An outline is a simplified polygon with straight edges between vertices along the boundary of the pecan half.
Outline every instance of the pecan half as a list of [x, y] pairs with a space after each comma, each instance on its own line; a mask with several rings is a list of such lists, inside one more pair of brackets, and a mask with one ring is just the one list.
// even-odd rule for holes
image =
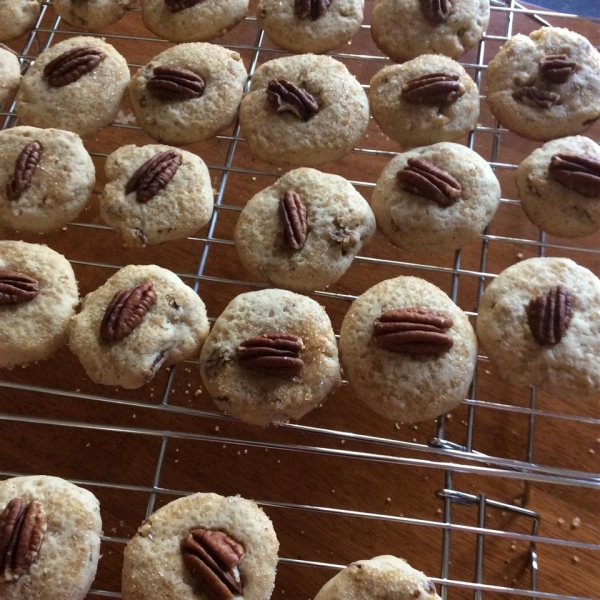
[[513, 91], [513, 98], [531, 106], [536, 106], [542, 108], [550, 108], [555, 105], [561, 104], [561, 99], [559, 94], [531, 86], [519, 88]]
[[296, 16], [302, 19], [311, 18], [313, 21], [324, 15], [328, 10], [330, 8], [331, 0], [295, 0], [294, 8]]
[[47, 526], [46, 515], [41, 502], [37, 499], [27, 503], [21, 497], [16, 497], [9, 502], [0, 516], [0, 576], [6, 582], [12, 582], [18, 580], [32, 565], [36, 560], [43, 542]]
[[74, 48], [63, 53], [46, 65], [43, 72], [44, 77], [47, 79], [49, 84], [54, 87], [61, 87], [75, 82], [85, 75], [94, 70], [106, 57], [104, 53], [101, 49], [89, 46]]
[[39, 293], [39, 282], [35, 279], [23, 273], [8, 270], [0, 269], [0, 306], [17, 304], [30, 301], [36, 297]]
[[463, 95], [465, 90], [460, 81], [460, 74], [453, 72], [436, 72], [412, 78], [403, 84], [401, 92], [404, 99], [411, 103], [420, 104], [436, 104], [449, 103], [453, 102]]
[[435, 24], [440, 24], [446, 21], [450, 13], [451, 5], [451, 0], [420, 0], [422, 10], [428, 20]]
[[175, 175], [181, 163], [181, 157], [177, 152], [171, 151], [165, 151], [154, 156], [139, 167], [128, 181], [125, 188], [125, 195], [136, 190], [136, 200], [140, 203], [145, 203], [149, 201], [168, 185]]
[[556, 55], [547, 55], [540, 60], [540, 72], [545, 79], [553, 83], [565, 83], [578, 67], [577, 63], [569, 58], [566, 54], [558, 54]]
[[179, 12], [186, 9], [190, 8], [202, 2], [204, 0], [165, 0], [165, 4], [171, 12]]
[[280, 214], [284, 229], [283, 228], [285, 242], [288, 247], [295, 251], [300, 250], [305, 244], [307, 237], [307, 210], [301, 195], [291, 190], [289, 190], [284, 193], [280, 203]]
[[156, 98], [160, 100], [171, 101], [183, 101], [198, 98], [203, 95], [205, 88], [205, 82], [202, 77], [187, 69], [178, 67], [166, 66], [159, 66], [154, 69], [152, 78], [148, 80], [146, 87], [149, 93]]
[[291, 378], [298, 375], [303, 368], [304, 362], [298, 355], [304, 346], [302, 339], [294, 334], [283, 333], [265, 334], [248, 339], [238, 346], [237, 355], [240, 364], [247, 368], [261, 372]]
[[572, 313], [572, 302], [573, 298], [570, 289], [562, 285], [558, 285], [545, 294], [532, 299], [526, 308], [526, 313], [530, 330], [535, 341], [541, 345], [554, 345], [560, 342], [570, 324]]
[[291, 112], [304, 121], [307, 121], [319, 111], [319, 107], [317, 102], [313, 96], [305, 90], [286, 80], [271, 80], [267, 87], [267, 97], [270, 102], [278, 112]]
[[243, 591], [239, 575], [233, 568], [237, 567], [246, 554], [244, 547], [232, 539], [223, 532], [199, 528], [195, 528], [181, 541], [181, 551], [184, 562], [188, 570], [205, 592], [214, 600], [233, 600], [234, 596], [241, 596]]
[[453, 320], [442, 312], [421, 308], [406, 308], [404, 309], [394, 309], [383, 312], [375, 322], [372, 336], [376, 345], [391, 352], [415, 355], [442, 355], [453, 347], [453, 339], [444, 332], [453, 326]]
[[40, 142], [36, 141], [27, 144], [20, 153], [17, 159], [12, 180], [7, 182], [6, 191], [8, 199], [13, 200], [18, 200], [30, 183], [34, 173], [42, 157], [43, 147]]
[[129, 289], [121, 290], [115, 293], [105, 312], [100, 328], [100, 337], [106, 341], [121, 341], [130, 335], [135, 328], [139, 326], [150, 309], [156, 304], [157, 298], [152, 281], [146, 281]]
[[594, 197], [600, 196], [600, 160], [587, 155], [579, 155], [567, 153], [558, 153], [551, 158], [548, 170], [550, 178], [560, 183], [566, 187], [587, 196]]
[[408, 163], [405, 168], [397, 172], [396, 177], [401, 188], [409, 192], [429, 199], [444, 207], [452, 205], [460, 196], [462, 192], [462, 186], [452, 175], [441, 169], [428, 160], [413, 157], [408, 159]]

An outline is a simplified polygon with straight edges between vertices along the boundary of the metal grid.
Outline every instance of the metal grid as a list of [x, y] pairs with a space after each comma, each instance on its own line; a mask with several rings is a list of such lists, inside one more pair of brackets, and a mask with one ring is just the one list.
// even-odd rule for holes
[[[161, 485], [169, 442], [192, 440], [266, 450], [280, 450], [343, 458], [353, 461], [370, 461], [423, 469], [443, 470], [444, 486], [435, 493], [442, 505], [440, 520], [407, 517], [379, 512], [342, 509], [308, 503], [277, 502], [255, 498], [261, 505], [286, 510], [391, 522], [442, 531], [440, 577], [432, 578], [440, 587], [444, 600], [457, 590], [471, 593], [476, 600], [489, 593], [552, 599], [591, 600], [584, 596], [538, 590], [538, 545], [600, 552], [600, 543], [539, 536], [540, 514], [527, 508], [532, 484], [547, 484], [600, 490], [600, 472], [534, 462], [536, 424], [540, 418], [561, 421], [570, 426], [592, 426], [599, 432], [600, 416], [538, 408], [536, 392], [533, 388], [525, 405], [479, 399], [477, 374], [467, 399], [464, 437], [459, 444], [447, 435], [448, 417], [437, 420], [434, 434], [424, 443], [327, 427], [291, 424], [280, 427], [279, 432], [306, 435], [308, 442], [300, 443], [239, 436], [226, 436], [140, 426], [109, 425], [98, 422], [5, 412], [0, 414], [3, 428], [12, 423], [50, 426], [62, 431], [79, 430], [159, 439], [159, 448], [150, 486], [72, 478], [73, 482], [95, 489], [122, 490], [147, 494], [146, 517], [153, 512], [159, 495], [170, 497], [190, 493], [194, 490]], [[451, 264], [432, 264], [365, 255], [357, 257], [356, 262], [381, 268], [386, 267], [419, 271], [421, 275], [442, 274], [450, 278], [450, 297], [459, 303], [459, 286], [466, 276], [475, 280], [477, 302], [493, 272], [488, 265], [489, 252], [497, 244], [508, 243], [534, 251], [537, 255], [577, 253], [588, 254], [598, 267], [600, 247], [548, 240], [542, 231], [537, 239], [507, 235], [493, 235], [489, 227], [481, 236], [477, 266], [464, 266], [463, 251], [457, 251]], [[190, 239], [202, 246], [196, 270], [177, 273], [201, 292], [205, 283], [240, 286], [249, 289], [264, 287], [244, 279], [212, 275], [206, 270], [213, 247], [234, 245], [231, 239], [218, 233], [220, 215], [238, 212], [242, 207], [225, 201], [228, 182], [234, 174], [250, 178], [279, 176], [280, 172], [243, 166], [234, 162], [242, 139], [237, 123], [229, 134], [217, 136], [227, 147], [223, 160], [207, 165], [218, 174], [214, 213], [205, 235]], [[159, 403], [150, 403], [113, 394], [89, 393], [53, 386], [33, 384], [10, 377], [0, 381], [0, 391], [25, 392], [116, 407], [150, 411], [166, 415], [192, 416], [218, 423], [232, 420], [217, 412], [173, 404], [170, 399], [178, 369], [170, 369]], [[526, 453], [519, 459], [476, 450], [477, 409], [491, 409], [498, 418], [511, 413], [527, 418]], [[494, 585], [484, 583], [485, 536], [528, 544], [527, 567], [530, 573], [528, 586]], [[472, 71], [480, 88], [486, 67], [486, 45], [504, 42], [515, 33], [515, 18], [524, 16], [537, 25], [556, 24], [555, 19], [582, 17], [528, 9], [513, 0], [492, 0], [492, 19], [503, 20], [503, 31], [500, 35], [487, 34], [480, 43], [474, 61], [461, 64]], [[38, 20], [19, 54], [23, 70], [60, 35], [75, 35], [54, 16], [50, 3], [44, 3]], [[455, 478], [461, 474], [517, 481], [523, 492], [515, 502], [499, 502], [484, 493], [471, 494], [456, 488]], [[461, 533], [476, 535], [473, 581], [451, 578], [451, 535]], [[501, 144], [508, 132], [497, 124], [479, 126], [469, 136], [467, 145], [475, 150], [478, 136], [491, 135], [488, 160], [496, 171], [513, 170], [517, 165], [501, 160]], [[229, 48], [250, 53], [248, 88], [262, 53], [268, 53], [267, 60], [284, 52], [265, 44], [265, 35], [258, 28], [254, 44], [224, 43]], [[489, 512], [498, 510], [525, 517], [530, 531], [518, 532], [486, 527]], [[282, 557], [280, 563], [336, 570], [344, 565], [332, 562]], [[476, 525], [459, 524], [453, 517], [457, 505], [476, 509]], [[340, 60], [377, 61], [380, 69], [386, 59], [372, 54], [332, 53]], [[124, 265], [72, 258], [73, 265], [114, 270]], [[377, 147], [356, 148], [355, 155], [390, 157], [395, 152]], [[109, 42], [125, 38], [147, 43], [163, 43], [151, 37], [101, 33]], [[334, 291], [315, 292], [317, 299], [353, 300], [357, 295]], [[110, 228], [96, 222], [76, 222], [71, 227], [88, 229], [92, 236]], [[3, 129], [17, 124], [13, 104], [2, 112]], [[120, 597], [120, 593], [100, 588], [90, 591], [90, 597]], [[374, 180], [351, 180], [362, 192], [374, 188]], [[332, 441], [355, 442], [360, 449], [347, 450], [328, 443]], [[105, 535], [102, 543], [126, 544], [125, 537]], [[139, 130], [134, 124], [114, 123], [115, 128]], [[91, 155], [103, 162], [108, 153], [92, 150]], [[0, 469], [2, 477], [29, 474]], [[519, 201], [504, 197], [501, 204], [517, 206]], [[487, 365], [487, 357], [479, 356], [479, 364]], [[476, 308], [465, 312], [476, 317]], [[142, 64], [131, 62], [130, 66], [137, 69]]]

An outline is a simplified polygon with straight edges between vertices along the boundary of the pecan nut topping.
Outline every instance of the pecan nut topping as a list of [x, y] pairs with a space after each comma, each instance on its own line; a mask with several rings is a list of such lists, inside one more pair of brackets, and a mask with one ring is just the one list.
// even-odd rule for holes
[[37, 499], [27, 503], [21, 498], [17, 497], [10, 501], [0, 516], [0, 581], [9, 582], [17, 581], [22, 575], [26, 573], [36, 560], [43, 542], [47, 527], [47, 518], [41, 502]]
[[295, 335], [283, 332], [282, 333], [266, 334], [253, 337], [243, 342], [237, 349], [237, 357], [240, 364], [247, 368], [268, 374], [278, 375], [289, 378], [297, 376], [305, 365], [299, 354], [304, 346], [302, 339]]
[[578, 67], [577, 63], [569, 58], [566, 54], [557, 54], [555, 55], [547, 55], [540, 60], [540, 71], [543, 77], [550, 82], [555, 83], [565, 83], [575, 71]]
[[154, 68], [152, 78], [148, 80], [146, 87], [149, 93], [156, 98], [160, 100], [171, 101], [183, 101], [198, 98], [202, 96], [205, 90], [205, 83], [204, 79], [195, 73], [187, 69], [178, 67], [166, 66], [161, 66]]
[[325, 14], [328, 10], [330, 8], [331, 0], [295, 0], [294, 7], [296, 16], [302, 19], [311, 18], [312, 21], [316, 20]]
[[172, 12], [179, 12], [186, 9], [190, 8], [202, 2], [204, 0], [165, 0], [165, 4], [168, 9]]
[[82, 77], [95, 69], [106, 57], [104, 53], [101, 49], [89, 46], [74, 48], [65, 52], [47, 64], [44, 69], [43, 74], [51, 86], [56, 87], [62, 87], [77, 81]]
[[531, 86], [526, 86], [514, 90], [512, 94], [513, 98], [529, 105], [547, 109], [562, 103], [561, 98], [559, 94]]
[[6, 192], [8, 199], [13, 200], [18, 200], [30, 183], [34, 173], [42, 157], [43, 146], [40, 142], [36, 141], [27, 144], [20, 153], [17, 159], [12, 180], [7, 183]]
[[402, 97], [410, 103], [421, 104], [440, 104], [453, 102], [463, 95], [465, 91], [464, 87], [460, 81], [460, 74], [453, 72], [436, 72], [412, 78], [407, 81], [402, 87]]
[[587, 155], [579, 155], [567, 153], [559, 153], [552, 156], [548, 169], [550, 178], [560, 183], [566, 187], [587, 196], [594, 197], [600, 197], [600, 160]]
[[329, 231], [329, 237], [332, 242], [339, 245], [343, 257], [354, 247], [359, 243], [361, 238], [359, 233], [346, 227], [338, 226], [334, 229]]
[[372, 337], [376, 345], [391, 352], [415, 355], [433, 355], [440, 356], [452, 348], [453, 340], [445, 331], [453, 326], [453, 320], [442, 312], [421, 308], [405, 308], [385, 311], [375, 320]]
[[115, 293], [106, 310], [100, 326], [100, 337], [106, 341], [121, 341], [130, 335], [136, 327], [140, 325], [145, 316], [156, 303], [157, 297], [153, 287], [153, 282], [148, 280], [129, 289], [121, 290]]
[[319, 107], [317, 102], [313, 96], [305, 90], [286, 80], [271, 80], [267, 87], [267, 98], [274, 108], [279, 112], [291, 112], [304, 121], [307, 121], [319, 111]]
[[242, 596], [242, 585], [237, 568], [246, 553], [244, 547], [232, 539], [223, 532], [201, 528], [196, 528], [188, 533], [181, 543], [181, 549], [183, 560], [188, 570], [205, 592], [214, 600], [232, 600], [236, 596]]
[[8, 270], [0, 269], [0, 306], [5, 305], [12, 305], [30, 301], [36, 297], [39, 293], [39, 282], [35, 279], [23, 273]]
[[526, 308], [526, 313], [530, 330], [535, 341], [541, 345], [554, 345], [560, 342], [571, 322], [573, 297], [570, 289], [562, 285], [558, 285], [550, 290], [545, 294], [532, 299]]
[[450, 14], [451, 4], [451, 0], [420, 0], [422, 10], [428, 20], [437, 25], [445, 22]]
[[283, 225], [283, 229], [285, 242], [288, 247], [295, 251], [300, 250], [306, 242], [308, 229], [307, 226], [307, 210], [301, 195], [291, 190], [287, 190], [283, 196], [280, 203], [280, 214]]
[[408, 159], [407, 166], [397, 172], [396, 177], [401, 188], [409, 192], [426, 198], [435, 202], [442, 207], [447, 207], [455, 203], [462, 193], [462, 186], [452, 175], [441, 169], [428, 160], [413, 157]]
[[129, 194], [136, 190], [136, 200], [140, 203], [146, 203], [154, 197], [168, 185], [175, 175], [181, 163], [181, 156], [177, 153], [173, 151], [168, 151], [157, 154], [147, 161], [138, 168], [126, 184], [125, 190], [125, 194]]

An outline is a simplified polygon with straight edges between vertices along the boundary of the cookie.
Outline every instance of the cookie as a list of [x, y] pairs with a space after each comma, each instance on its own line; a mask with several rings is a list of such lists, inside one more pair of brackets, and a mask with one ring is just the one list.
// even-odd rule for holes
[[302, 166], [311, 166], [339, 159], [352, 150], [362, 138], [368, 126], [369, 116], [368, 99], [360, 84], [342, 63], [328, 56], [305, 54], [271, 60], [258, 68], [252, 78], [251, 92], [243, 98], [240, 108], [240, 125], [251, 152], [263, 160], [276, 164]]
[[152, 379], [161, 366], [174, 364], [197, 354], [208, 333], [209, 327], [204, 304], [197, 294], [173, 273], [155, 265], [139, 266], [129, 265], [110, 277], [105, 284], [84, 298], [80, 313], [72, 319], [69, 328], [69, 346], [81, 362], [89, 376], [95, 383], [120, 386], [129, 389], [139, 388]]
[[341, 385], [337, 346], [331, 323], [324, 309], [311, 298], [283, 290], [268, 289], [241, 294], [231, 301], [215, 323], [200, 355], [200, 370], [204, 384], [219, 409], [247, 423], [265, 426], [270, 423], [281, 424], [293, 419], [299, 419], [322, 402], [330, 391]]
[[592, 233], [600, 229], [600, 146], [587, 137], [574, 136], [548, 142], [541, 148], [537, 149], [521, 162], [516, 172], [516, 180], [523, 209], [529, 218], [536, 226], [552, 235], [569, 238], [581, 237]]
[[457, 140], [475, 128], [479, 115], [479, 91], [475, 83], [462, 67], [452, 59], [439, 55], [423, 55], [403, 64], [385, 67], [374, 76], [370, 83], [369, 102], [374, 119], [385, 134], [405, 148], [429, 145], [437, 142]]
[[192, 143], [212, 137], [232, 123], [236, 118], [247, 76], [241, 57], [238, 53], [213, 44], [195, 43], [177, 45], [161, 53], [135, 74], [129, 86], [129, 95], [134, 113], [138, 122], [149, 135], [161, 142], [175, 145]]
[[97, 37], [72, 37], [53, 46], [43, 52], [30, 67], [22, 79], [17, 96], [16, 112], [21, 124], [45, 128], [57, 128], [74, 132], [86, 139], [94, 136], [115, 119], [129, 80], [129, 71], [126, 61], [113, 47]]
[[41, 0], [3, 0], [0, 4], [0, 42], [16, 39], [30, 30], [36, 22], [40, 11]]
[[502, 377], [511, 384], [523, 386], [537, 386], [558, 398], [566, 400], [590, 400], [600, 395], [600, 281], [591, 271], [566, 258], [532, 258], [513, 265], [501, 273], [487, 288], [480, 302], [477, 320], [477, 334], [481, 344]]
[[356, 394], [370, 409], [385, 418], [403, 422], [417, 422], [432, 419], [453, 409], [465, 399], [474, 372], [477, 356], [477, 345], [474, 331], [466, 315], [442, 290], [420, 278], [403, 276], [378, 283], [356, 299], [344, 319], [340, 334], [339, 347], [344, 372]]
[[494, 115], [503, 126], [526, 138], [543, 141], [582, 133], [600, 118], [600, 54], [588, 40], [580, 35], [563, 28], [543, 27], [527, 36], [519, 34], [508, 40], [489, 64], [487, 71], [487, 101]]
[[87, 31], [98, 31], [105, 28], [121, 19], [126, 9], [129, 8], [130, 0], [86, 0], [83, 2], [80, 0], [53, 0], [53, 6], [56, 12], [63, 20], [76, 29]]
[[33, 127], [21, 126], [0, 131], [0, 224], [19, 231], [44, 233], [60, 229], [75, 218], [87, 204], [95, 183], [95, 167], [79, 136], [71, 132], [54, 129], [41, 129]]
[[411, 567], [405, 560], [389, 555], [381, 555], [368, 560], [360, 560], [353, 563], [341, 571], [324, 585], [318, 593], [315, 600], [394, 600], [440, 600], [433, 582], [427, 578], [425, 574]]
[[415, 254], [439, 254], [456, 250], [475, 240], [493, 218], [501, 198], [500, 185], [493, 171], [486, 161], [473, 151], [463, 146], [448, 142], [442, 142], [431, 146], [418, 148], [399, 154], [384, 168], [373, 193], [372, 206], [379, 228], [393, 244], [408, 252]]
[[103, 220], [122, 235], [127, 246], [135, 246], [163, 243], [167, 241], [183, 239], [195, 233], [209, 221], [213, 211], [213, 191], [209, 173], [204, 161], [194, 154], [174, 147], [158, 145], [147, 145], [140, 148], [132, 144], [118, 149], [108, 157], [105, 166], [106, 176], [108, 180], [100, 200], [100, 210]]
[[144, 25], [153, 33], [172, 42], [203, 42], [212, 40], [224, 34], [244, 19], [248, 8], [249, 0], [229, 0], [225, 3], [221, 0], [141, 0], [142, 16]]
[[396, 62], [403, 62], [424, 54], [440, 54], [453, 58], [458, 58], [478, 43], [488, 25], [490, 16], [490, 0], [454, 0], [450, 2], [439, 2], [439, 0], [377, 0], [371, 19], [371, 31], [373, 39], [379, 50]]
[[0, 106], [15, 92], [19, 85], [21, 77], [20, 66], [17, 55], [9, 48], [0, 44]]
[[77, 284], [72, 267], [64, 257], [46, 246], [16, 241], [0, 241], [0, 368], [11, 368], [46, 359], [56, 352], [65, 343], [69, 319], [74, 315], [79, 299]]
[[369, 205], [347, 180], [337, 175], [325, 174], [310, 168], [300, 168], [287, 173], [273, 185], [255, 195], [245, 206], [238, 219], [234, 239], [240, 260], [256, 279], [298, 292], [306, 293], [332, 285], [347, 271], [356, 255], [375, 232], [375, 218]]
[[[230, 598], [236, 597], [242, 600], [269, 600], [274, 587], [279, 544], [271, 521], [255, 503], [237, 496], [226, 497], [211, 493], [198, 493], [172, 501], [155, 512], [140, 526], [137, 533], [125, 548], [122, 581], [123, 600], [153, 600], [157, 598], [175, 598], [183, 600]], [[210, 560], [211, 556], [223, 556], [224, 563], [218, 563]]]
[[350, 41], [359, 30], [363, 20], [364, 0], [332, 0], [325, 2], [308, 2], [301, 0], [260, 0], [257, 10], [257, 21], [275, 44], [293, 53], [310, 53], [320, 54], [337, 48]]

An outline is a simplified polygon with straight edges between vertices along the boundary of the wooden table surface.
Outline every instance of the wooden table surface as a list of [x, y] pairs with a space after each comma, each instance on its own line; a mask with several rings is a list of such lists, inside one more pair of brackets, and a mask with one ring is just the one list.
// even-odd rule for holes
[[[490, 457], [440, 451], [427, 445], [439, 433], [434, 421], [412, 426], [385, 421], [363, 408], [346, 385], [298, 425], [261, 430], [219, 415], [201, 385], [196, 359], [160, 373], [153, 382], [140, 390], [128, 391], [93, 384], [66, 346], [50, 361], [0, 374], [0, 476], [40, 473], [64, 477], [85, 485], [101, 499], [105, 538], [94, 593], [115, 596], [119, 593], [123, 546], [149, 512], [182, 494], [197, 491], [237, 494], [260, 501], [274, 523], [281, 545], [281, 558], [274, 598], [310, 599], [335, 571], [330, 567], [384, 553], [400, 555], [429, 575], [467, 584], [447, 586], [449, 598], [473, 597], [469, 584], [480, 574], [485, 598], [512, 596], [488, 586], [530, 589], [529, 553], [533, 520], [504, 507], [451, 504], [440, 490], [448, 489], [516, 507], [524, 503], [539, 516], [539, 590], [551, 593], [597, 598], [600, 567], [600, 467], [600, 408], [598, 403], [560, 402], [545, 393], [532, 400], [529, 390], [507, 386], [483, 356], [479, 362], [476, 383], [468, 400], [445, 419], [444, 439]], [[192, 239], [141, 249], [124, 249], [118, 235], [100, 224], [96, 198], [104, 183], [104, 156], [125, 143], [150, 144], [152, 140], [132, 124], [131, 111], [124, 101], [119, 127], [110, 127], [86, 144], [97, 166], [96, 196], [76, 223], [53, 235], [22, 237], [28, 242], [43, 242], [72, 259], [82, 295], [96, 289], [121, 265], [155, 263], [181, 274], [190, 285], [195, 284], [213, 319], [236, 294], [257, 288], [239, 264], [231, 238], [240, 209], [253, 194], [271, 184], [282, 170], [254, 159], [231, 127], [223, 136], [187, 147], [207, 161], [220, 204], [212, 224]], [[539, 145], [505, 132], [499, 133], [484, 100], [473, 147], [488, 160], [494, 158], [505, 199], [485, 236], [456, 255], [416, 258], [395, 249], [379, 234], [336, 285], [314, 297], [325, 305], [337, 332], [352, 298], [383, 279], [404, 274], [421, 276], [453, 295], [462, 309], [476, 313], [478, 297], [492, 275], [522, 259], [539, 255], [566, 256], [600, 273], [599, 235], [569, 242], [547, 236], [545, 245], [516, 200], [513, 166]], [[321, 169], [349, 177], [368, 200], [377, 177], [391, 156], [374, 152], [397, 150], [372, 121], [360, 150]], [[144, 30], [139, 11], [132, 11], [104, 34], [136, 69], [168, 46]], [[494, 10], [485, 46], [461, 59], [474, 77], [478, 62], [488, 63], [508, 33], [529, 32], [539, 25], [529, 16], [516, 12], [510, 30], [507, 11]], [[364, 28], [338, 56], [364, 85], [386, 63]], [[248, 68], [255, 57], [259, 64], [282, 55], [260, 32], [251, 18], [217, 42], [238, 47]], [[26, 57], [32, 60], [46, 42], [56, 20], [50, 5]], [[547, 17], [552, 24], [569, 26], [600, 45], [600, 28], [588, 22]], [[52, 43], [74, 34], [61, 22]], [[368, 0], [365, 23], [369, 23], [373, 0]], [[10, 45], [21, 51], [26, 37]], [[4, 232], [7, 239], [21, 239], [21, 235]], [[598, 139], [598, 125], [588, 134]], [[485, 72], [482, 68], [482, 90], [485, 95]]]

